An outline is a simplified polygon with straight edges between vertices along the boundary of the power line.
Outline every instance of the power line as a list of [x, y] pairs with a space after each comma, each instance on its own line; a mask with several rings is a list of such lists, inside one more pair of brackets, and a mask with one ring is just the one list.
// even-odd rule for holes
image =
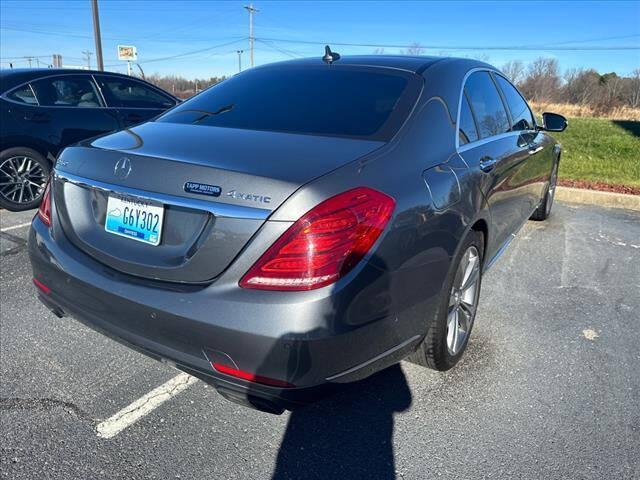
[[[164, 57], [154, 58], [147, 60], [142, 60], [139, 62], [145, 64], [164, 61], [194, 55], [237, 43], [243, 41], [245, 41], [247, 37], [244, 37], [228, 42], [220, 44], [205, 48], [182, 53]], [[119, 66], [121, 64], [114, 64], [112, 65], [107, 65], [108, 67]]]
[[[537, 50], [556, 51], [611, 51], [640, 50], [640, 45], [610, 46], [569, 46], [563, 47], [538, 45], [508, 46], [476, 46], [438, 45], [421, 46], [422, 49], [455, 50], [484, 50], [507, 51], [533, 51]], [[417, 45], [368, 43], [355, 43], [328, 41], [312, 41], [291, 39], [256, 37], [257, 40], [286, 43], [314, 45], [328, 45], [358, 47], [387, 48], [414, 48]]]
[[260, 39], [256, 39], [257, 41], [273, 50], [277, 51], [291, 58], [299, 58], [303, 56], [299, 54], [297, 54], [289, 50], [281, 48], [266, 41]]

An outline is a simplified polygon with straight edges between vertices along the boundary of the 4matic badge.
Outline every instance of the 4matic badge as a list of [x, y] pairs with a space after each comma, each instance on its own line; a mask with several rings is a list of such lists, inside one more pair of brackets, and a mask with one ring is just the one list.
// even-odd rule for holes
[[225, 194], [230, 197], [235, 199], [249, 201], [257, 203], [267, 204], [271, 203], [271, 197], [267, 196], [250, 193], [239, 192], [236, 190], [231, 190]]

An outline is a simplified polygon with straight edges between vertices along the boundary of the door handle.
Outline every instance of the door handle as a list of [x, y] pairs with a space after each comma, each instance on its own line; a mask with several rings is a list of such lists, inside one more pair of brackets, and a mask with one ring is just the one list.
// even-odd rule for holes
[[49, 115], [41, 113], [25, 113], [24, 116], [24, 120], [32, 122], [40, 123], [49, 121]]
[[487, 173], [493, 170], [497, 162], [498, 161], [494, 158], [486, 156], [481, 158], [479, 164], [480, 169], [484, 172]]
[[543, 150], [543, 146], [534, 144], [530, 144], [529, 146], [528, 153], [529, 155], [533, 155]]

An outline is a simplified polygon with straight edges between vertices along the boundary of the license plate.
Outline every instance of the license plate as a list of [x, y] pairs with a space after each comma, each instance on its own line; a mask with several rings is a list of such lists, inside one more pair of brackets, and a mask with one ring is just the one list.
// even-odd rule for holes
[[144, 199], [123, 197], [111, 195], [108, 198], [106, 219], [105, 224], [105, 230], [110, 233], [128, 238], [152, 245], [157, 246], [160, 242], [163, 221], [164, 209], [163, 205], [150, 202]]

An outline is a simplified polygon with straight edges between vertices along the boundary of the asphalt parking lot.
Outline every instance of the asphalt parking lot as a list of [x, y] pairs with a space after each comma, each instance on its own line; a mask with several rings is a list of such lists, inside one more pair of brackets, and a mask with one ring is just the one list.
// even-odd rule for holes
[[[36, 300], [25, 245], [31, 213], [0, 213], [0, 305], [0, 415], [1, 477], [9, 479], [216, 478], [262, 479], [267, 478], [528, 478], [640, 478], [640, 212], [558, 204], [548, 222], [529, 222], [484, 280], [479, 313], [466, 356], [458, 367], [447, 373], [432, 372], [404, 362], [304, 410], [274, 416], [230, 404], [202, 382], [175, 382], [163, 393], [148, 393], [179, 375], [174, 369], [135, 353], [69, 319], [57, 319]], [[141, 417], [108, 439], [98, 435], [102, 423], [141, 398], [137, 405]], [[166, 400], [154, 409], [146, 408], [159, 399]]]

